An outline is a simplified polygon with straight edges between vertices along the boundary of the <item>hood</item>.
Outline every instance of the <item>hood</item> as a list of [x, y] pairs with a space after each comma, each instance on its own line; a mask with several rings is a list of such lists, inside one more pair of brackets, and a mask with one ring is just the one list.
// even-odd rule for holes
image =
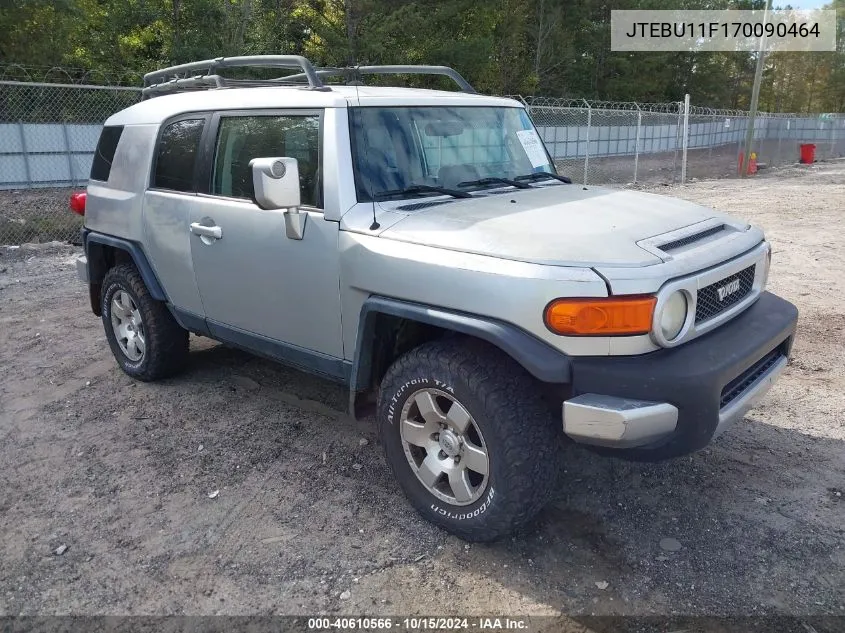
[[[384, 238], [538, 264], [582, 266], [649, 266], [667, 260], [657, 250], [641, 248], [636, 242], [667, 233], [713, 218], [728, 223], [729, 219], [708, 208], [670, 197], [627, 190], [617, 190], [569, 185], [555, 185], [446, 201], [439, 200], [432, 206], [414, 211], [379, 234]], [[745, 225], [734, 225], [741, 230]]]

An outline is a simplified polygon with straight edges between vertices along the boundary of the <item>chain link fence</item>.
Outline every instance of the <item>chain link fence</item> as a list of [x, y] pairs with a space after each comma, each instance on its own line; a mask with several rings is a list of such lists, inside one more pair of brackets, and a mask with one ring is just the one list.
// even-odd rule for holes
[[0, 245], [57, 240], [74, 241], [78, 239], [83, 218], [68, 211], [69, 193], [86, 185], [102, 124], [108, 116], [140, 100], [140, 89], [129, 87], [65, 84], [0, 80]]
[[[738, 175], [750, 118], [747, 111], [714, 109], [691, 106], [687, 112], [684, 102], [660, 104], [614, 103], [566, 99], [522, 98], [560, 171], [581, 183], [612, 185], [628, 185], [636, 183], [675, 183], [693, 179], [733, 177]], [[816, 161], [845, 157], [845, 114], [758, 113], [755, 119], [753, 151], [759, 169], [798, 163], [800, 144], [814, 144]]]
[[[68, 211], [69, 194], [87, 184], [91, 162], [104, 119], [141, 99], [138, 87], [19, 80], [33, 77], [34, 70], [22, 67], [7, 67], [0, 78], [0, 245], [78, 239], [81, 218]], [[521, 97], [560, 171], [577, 182], [623, 186], [635, 183], [673, 183], [693, 179], [737, 176], [748, 122], [747, 112], [690, 107], [687, 113], [683, 103], [653, 104], [590, 102], [582, 100]], [[756, 119], [754, 148], [760, 168], [796, 163], [801, 143], [815, 144], [817, 160], [845, 157], [845, 115], [761, 113]], [[53, 81], [64, 76], [76, 80], [91, 80], [59, 69], [40, 70], [36, 77]]]

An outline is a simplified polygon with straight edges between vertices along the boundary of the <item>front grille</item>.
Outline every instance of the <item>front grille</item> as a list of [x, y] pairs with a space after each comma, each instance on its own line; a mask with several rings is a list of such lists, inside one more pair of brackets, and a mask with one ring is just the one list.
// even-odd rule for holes
[[738, 397], [756, 380], [770, 369], [780, 358], [785, 357], [780, 346], [779, 346], [754, 364], [739, 376], [732, 380], [722, 389], [720, 401], [720, 410]]
[[725, 230], [725, 224], [721, 224], [697, 233], [660, 245], [659, 248], [665, 252], [666, 252], [686, 246], [697, 241], [716, 234]]
[[[695, 320], [696, 324], [707, 320], [723, 312], [746, 297], [752, 290], [755, 273], [755, 264], [745, 269], [698, 290]], [[726, 290], [732, 291], [728, 294], [724, 294]], [[720, 289], [722, 289], [723, 294], [720, 298]]]

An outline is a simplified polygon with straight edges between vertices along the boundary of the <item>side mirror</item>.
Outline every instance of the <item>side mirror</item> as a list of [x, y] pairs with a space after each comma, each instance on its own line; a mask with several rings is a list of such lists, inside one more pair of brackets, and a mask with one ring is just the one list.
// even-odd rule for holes
[[252, 172], [254, 195], [254, 202], [263, 209], [286, 209], [284, 213], [287, 238], [302, 240], [308, 213], [303, 213], [298, 209], [301, 203], [298, 164], [296, 158], [282, 157], [276, 158], [257, 158], [250, 161], [249, 165]]

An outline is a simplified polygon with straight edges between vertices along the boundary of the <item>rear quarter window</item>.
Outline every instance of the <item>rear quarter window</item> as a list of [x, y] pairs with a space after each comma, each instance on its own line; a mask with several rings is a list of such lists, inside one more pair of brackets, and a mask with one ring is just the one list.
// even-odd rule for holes
[[93, 158], [90, 176], [90, 179], [104, 182], [108, 181], [117, 146], [121, 137], [123, 130], [123, 126], [105, 126], [102, 131]]
[[205, 118], [180, 120], [166, 125], [162, 131], [156, 151], [155, 168], [151, 187], [186, 192], [195, 192], [194, 179], [196, 161]]

